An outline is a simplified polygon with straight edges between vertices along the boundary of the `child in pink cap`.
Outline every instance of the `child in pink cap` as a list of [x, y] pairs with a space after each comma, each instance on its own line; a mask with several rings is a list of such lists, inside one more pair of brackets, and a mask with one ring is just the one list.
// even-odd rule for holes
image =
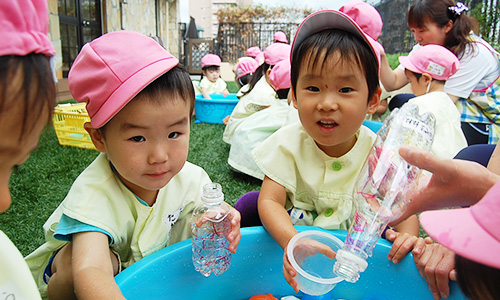
[[[55, 104], [56, 90], [49, 59], [56, 53], [47, 35], [49, 22], [47, 0], [1, 0], [0, 5], [0, 70], [0, 133], [2, 137], [0, 145], [0, 214], [10, 207], [12, 200], [9, 187], [9, 181], [13, 170], [17, 168], [23, 169], [22, 165], [37, 147], [41, 132], [50, 121]], [[0, 229], [0, 299], [20, 299], [37, 300], [41, 299], [37, 286], [22, 255], [11, 240]], [[29, 183], [35, 186], [39, 183]]]
[[408, 56], [399, 56], [400, 64], [406, 68], [405, 73], [407, 78], [411, 85], [412, 90], [416, 97], [407, 101], [417, 105], [421, 114], [428, 112], [432, 113], [436, 119], [434, 140], [431, 150], [436, 155], [447, 158], [453, 158], [459, 151], [467, 146], [467, 142], [461, 128], [460, 114], [452, 100], [444, 90], [446, 80], [456, 73], [460, 65], [459, 61], [453, 53], [444, 47], [439, 45], [426, 45], [414, 51]]
[[455, 267], [458, 284], [465, 295], [470, 299], [484, 300], [495, 299], [500, 299], [500, 286], [498, 282], [500, 274], [500, 182], [494, 185], [478, 203], [468, 208], [452, 209], [423, 212], [420, 216], [422, 226], [432, 239], [451, 250], [455, 253]]
[[[193, 208], [201, 199], [202, 187], [211, 180], [203, 169], [186, 161], [189, 147], [190, 123], [194, 99], [194, 90], [188, 73], [178, 64], [178, 60], [152, 39], [142, 34], [131, 31], [119, 31], [106, 34], [85, 45], [77, 57], [69, 73], [69, 88], [76, 101], [84, 102], [92, 122], [83, 124], [98, 151], [102, 152], [76, 179], [66, 197], [49, 218], [44, 226], [46, 242], [26, 258], [43, 296], [52, 299], [96, 298], [109, 299], [124, 299], [114, 279], [117, 273], [144, 257], [160, 249], [191, 237], [190, 224], [190, 215]], [[234, 253], [239, 240], [239, 213], [234, 208], [230, 214], [232, 229], [227, 238], [231, 241], [229, 250]]]
[[262, 51], [261, 50], [258, 46], [254, 46], [249, 48], [246, 50], [246, 56], [250, 57], [255, 59]]
[[204, 98], [211, 99], [210, 94], [223, 94], [224, 97], [228, 95], [229, 93], [226, 82], [220, 77], [220, 72], [221, 60], [219, 56], [214, 54], [208, 54], [203, 57], [201, 61], [202, 69], [202, 77], [198, 85], [200, 91]]
[[[374, 112], [380, 103], [379, 73], [379, 60], [373, 40], [366, 35], [352, 19], [343, 13], [333, 10], [322, 10], [309, 15], [299, 26], [292, 44], [291, 63], [291, 96], [293, 104], [298, 110], [300, 121], [282, 127], [252, 151], [252, 158], [265, 175], [258, 198], [256, 211], [242, 214], [242, 218], [257, 218], [281, 247], [286, 250], [289, 240], [298, 233], [294, 225], [318, 226], [327, 229], [348, 229], [354, 216], [353, 192], [357, 176], [376, 138], [375, 133], [362, 125], [366, 115]], [[417, 239], [419, 228], [417, 217], [412, 216], [397, 226], [390, 255], [395, 262], [404, 257]], [[285, 251], [283, 272], [288, 283], [298, 292], [297, 283], [294, 278], [297, 274], [289, 262]]]
[[256, 70], [259, 66], [255, 60], [255, 59], [248, 57], [241, 57], [235, 66], [235, 73], [236, 81], [238, 85], [240, 88], [248, 84], [252, 76], [255, 72]]
[[249, 83], [241, 88], [237, 95], [240, 100], [234, 109], [227, 122], [223, 135], [223, 139], [226, 143], [231, 144], [231, 140], [236, 129], [244, 119], [256, 112], [269, 107], [276, 100], [276, 92], [269, 83], [269, 74], [273, 66], [282, 60], [289, 59], [291, 46], [283, 43], [274, 43], [264, 49], [264, 63], [256, 69]]
[[288, 44], [288, 40], [285, 33], [282, 31], [277, 31], [274, 35], [274, 42], [277, 43], [283, 43]]
[[233, 136], [228, 159], [228, 164], [237, 171], [251, 176], [261, 180], [264, 178], [264, 174], [255, 163], [251, 155], [251, 151], [272, 134], [284, 125], [287, 121], [290, 108], [287, 98], [290, 87], [290, 61], [286, 59], [277, 63], [272, 69], [269, 74], [269, 82], [276, 92], [277, 98], [268, 108], [257, 112], [246, 118], [237, 128]]

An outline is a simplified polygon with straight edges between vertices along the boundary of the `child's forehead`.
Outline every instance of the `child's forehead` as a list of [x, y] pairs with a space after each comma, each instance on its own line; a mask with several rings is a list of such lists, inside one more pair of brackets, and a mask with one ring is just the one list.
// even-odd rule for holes
[[363, 72], [361, 66], [357, 63], [357, 59], [351, 55], [344, 55], [340, 53], [340, 50], [334, 50], [328, 53], [326, 49], [316, 50], [312, 49], [307, 51], [300, 63], [299, 76], [308, 73], [317, 75], [350, 71], [353, 72]]

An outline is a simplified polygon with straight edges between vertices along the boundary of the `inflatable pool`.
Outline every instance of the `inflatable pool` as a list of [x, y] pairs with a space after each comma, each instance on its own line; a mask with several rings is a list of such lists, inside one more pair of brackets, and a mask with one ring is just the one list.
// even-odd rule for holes
[[[116, 282], [128, 300], [174, 299], [246, 300], [254, 295], [271, 293], [277, 298], [288, 295], [293, 295], [302, 299], [303, 293], [295, 294], [284, 278], [282, 272], [283, 251], [262, 226], [241, 229], [242, 238], [236, 254], [233, 255], [232, 264], [228, 271], [219, 276], [212, 275], [207, 278], [195, 271], [191, 259], [191, 240], [187, 240], [165, 248], [142, 259], [116, 276]], [[381, 239], [376, 246], [372, 257], [368, 259], [369, 267], [361, 275], [360, 280], [354, 284], [343, 281], [337, 284], [331, 293], [333, 299], [365, 300], [433, 299], [425, 281], [419, 274], [410, 253], [397, 266], [386, 259], [392, 244]], [[321, 230], [334, 234], [344, 242], [347, 231], [328, 231], [315, 227], [297, 226], [297, 231], [312, 230]], [[466, 299], [455, 282], [451, 282], [450, 300]]]
[[227, 116], [231, 114], [239, 100], [234, 92], [225, 97], [221, 94], [212, 94], [210, 95], [212, 99], [206, 99], [200, 94], [195, 96], [195, 109], [196, 119], [201, 122], [207, 123], [218, 124], [222, 124], [222, 120]]

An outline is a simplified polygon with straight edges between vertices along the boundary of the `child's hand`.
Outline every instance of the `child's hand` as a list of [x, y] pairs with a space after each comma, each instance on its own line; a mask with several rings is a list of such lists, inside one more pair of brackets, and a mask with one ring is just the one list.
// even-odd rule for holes
[[241, 235], [240, 228], [241, 217], [240, 212], [235, 209], [232, 206], [231, 209], [229, 216], [231, 219], [231, 232], [228, 234], [227, 238], [230, 243], [229, 248], [228, 248], [230, 252], [235, 253], [238, 245], [241, 239]]
[[396, 264], [409, 252], [415, 247], [417, 240], [418, 242], [418, 237], [408, 233], [400, 233], [395, 231], [391, 229], [387, 229], [386, 234], [387, 240], [393, 242], [392, 247], [388, 255], [388, 259], [392, 261], [392, 262]]
[[222, 121], [222, 122], [224, 125], [228, 125], [227, 124], [230, 118], [230, 115], [226, 116]]
[[[317, 241], [307, 239], [295, 244], [294, 253], [298, 265], [302, 265], [304, 259], [310, 256], [318, 254], [322, 254], [326, 256], [331, 259], [333, 259], [336, 257], [336, 253], [332, 249], [326, 245]], [[287, 254], [287, 248], [283, 251], [285, 251], [283, 261], [283, 273], [286, 280], [294, 289], [296, 293], [298, 291], [297, 283], [294, 278], [297, 274], [296, 270], [293, 267], [289, 261]]]
[[284, 249], [283, 264], [283, 272], [285, 279], [292, 288], [294, 289], [295, 293], [298, 293], [299, 291], [297, 283], [294, 278], [297, 274], [296, 270], [294, 269], [288, 259], [287, 252], [287, 248]]
[[225, 97], [229, 95], [229, 92], [226, 88], [223, 92], [223, 96]]
[[448, 298], [449, 294], [449, 279], [456, 281], [455, 262], [454, 264], [455, 255], [452, 251], [437, 243], [433, 243], [432, 239], [428, 238], [422, 239], [421, 237], [413, 251], [413, 255], [416, 266], [421, 276], [424, 277], [435, 300], [443, 298]]

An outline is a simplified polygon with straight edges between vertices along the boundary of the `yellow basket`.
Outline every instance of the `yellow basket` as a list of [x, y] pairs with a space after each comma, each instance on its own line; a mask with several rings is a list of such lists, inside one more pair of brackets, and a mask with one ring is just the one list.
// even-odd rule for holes
[[60, 145], [65, 145], [88, 149], [96, 149], [88, 133], [84, 128], [84, 122], [90, 122], [90, 118], [85, 108], [86, 103], [78, 103], [76, 104], [61, 104], [55, 107], [53, 118], [53, 125]]

